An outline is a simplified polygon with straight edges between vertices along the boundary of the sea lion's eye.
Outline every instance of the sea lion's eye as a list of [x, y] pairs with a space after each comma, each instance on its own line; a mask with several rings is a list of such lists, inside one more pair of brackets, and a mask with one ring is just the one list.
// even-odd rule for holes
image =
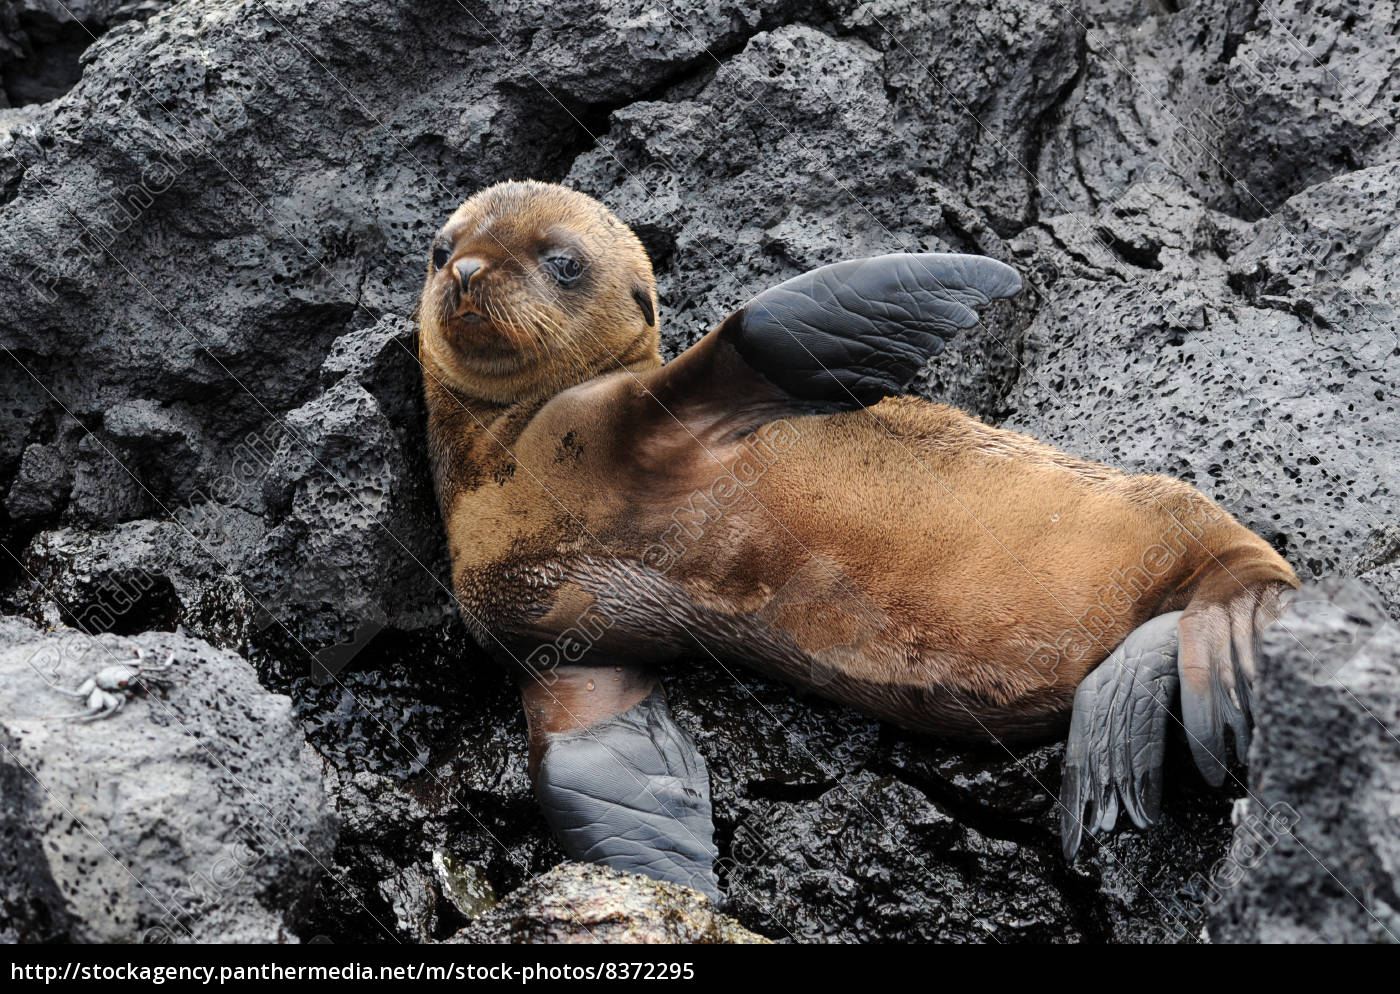
[[449, 246], [438, 245], [434, 247], [432, 258], [433, 266], [435, 270], [440, 270], [446, 265], [451, 256], [451, 251]]
[[568, 256], [554, 256], [546, 259], [546, 263], [553, 273], [558, 281], [562, 283], [569, 283], [577, 279], [582, 274], [582, 265], [575, 259]]

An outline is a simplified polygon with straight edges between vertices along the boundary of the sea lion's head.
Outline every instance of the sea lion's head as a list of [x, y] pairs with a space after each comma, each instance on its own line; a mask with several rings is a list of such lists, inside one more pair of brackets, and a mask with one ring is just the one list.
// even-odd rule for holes
[[654, 365], [660, 362], [654, 274], [647, 254], [632, 230], [594, 198], [558, 185], [529, 181], [500, 183], [477, 192], [454, 212], [432, 241], [429, 268], [419, 308], [421, 354], [429, 377], [472, 397], [503, 404], [548, 395], [600, 374], [636, 364]]

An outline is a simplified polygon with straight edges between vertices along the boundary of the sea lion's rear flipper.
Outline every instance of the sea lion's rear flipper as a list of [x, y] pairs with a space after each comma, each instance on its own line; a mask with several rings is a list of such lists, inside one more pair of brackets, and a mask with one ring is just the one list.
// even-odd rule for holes
[[696, 345], [660, 371], [654, 393], [671, 412], [685, 418], [696, 405], [718, 416], [721, 410], [779, 416], [824, 408], [865, 406], [901, 392], [950, 337], [978, 321], [977, 308], [1020, 291], [1021, 279], [1012, 267], [987, 257], [942, 253], [900, 253], [854, 260], [820, 267], [764, 291], [736, 311]]
[[1159, 815], [1167, 728], [1178, 687], [1177, 654], [1180, 611], [1159, 616], [1138, 627], [1080, 684], [1075, 696], [1060, 794], [1062, 843], [1066, 859], [1073, 860], [1085, 833], [1093, 835], [1114, 828], [1120, 807], [1140, 829], [1152, 825]]
[[[546, 818], [567, 854], [573, 859], [597, 863], [692, 887], [717, 902], [720, 898], [714, 866], [716, 858], [707, 765], [688, 735], [675, 723], [660, 687], [626, 710], [590, 724], [560, 732], [532, 732], [532, 753], [539, 752], [534, 774], [535, 790]], [[556, 695], [548, 706], [565, 706]], [[609, 693], [600, 681], [596, 691]]]
[[1202, 580], [1182, 616], [1180, 665], [1182, 720], [1193, 758], [1206, 782], [1219, 787], [1227, 777], [1232, 766], [1245, 764], [1252, 733], [1252, 690], [1259, 635], [1278, 616], [1292, 590], [1292, 583], [1277, 578], [1277, 569], [1268, 562], [1223, 563]]

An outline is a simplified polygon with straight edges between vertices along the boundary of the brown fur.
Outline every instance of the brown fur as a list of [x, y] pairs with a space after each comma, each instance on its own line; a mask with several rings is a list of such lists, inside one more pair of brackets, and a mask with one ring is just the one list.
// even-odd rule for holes
[[[428, 275], [420, 311], [430, 441], [459, 600], [479, 639], [502, 655], [524, 661], [563, 655], [571, 666], [542, 671], [531, 661], [525, 679], [547, 689], [557, 679], [577, 700], [575, 664], [638, 667], [675, 655], [736, 659], [916, 729], [967, 736], [1013, 738], [1050, 731], [1066, 719], [1076, 686], [1131, 630], [1158, 613], [1188, 607], [1182, 630], [1187, 675], [1227, 665], [1231, 640], [1273, 618], [1279, 590], [1297, 580], [1274, 550], [1188, 484], [1159, 476], [1132, 476], [1066, 455], [1026, 436], [990, 427], [953, 408], [905, 396], [846, 413], [808, 414], [745, 365], [717, 330], [673, 363], [661, 366], [658, 333], [631, 295], [640, 286], [655, 304], [651, 266], [636, 237], [593, 199], [544, 184], [503, 184], [474, 195], [446, 224], [454, 260], [469, 252], [489, 260], [491, 279], [471, 286], [476, 308], [499, 320], [466, 326], [451, 264]], [[532, 267], [542, 245], [563, 230], [588, 247], [588, 293], [565, 295]], [[546, 710], [551, 693], [534, 691], [532, 707]]]

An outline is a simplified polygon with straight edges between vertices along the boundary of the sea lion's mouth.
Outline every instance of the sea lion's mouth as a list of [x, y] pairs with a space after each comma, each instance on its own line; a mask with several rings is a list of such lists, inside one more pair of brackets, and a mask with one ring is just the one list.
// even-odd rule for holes
[[461, 298], [450, 312], [446, 323], [461, 331], [479, 331], [495, 322], [469, 300]]
[[479, 323], [486, 320], [483, 309], [478, 306], [473, 299], [464, 293], [457, 292], [450, 301], [452, 307], [450, 317], [454, 320], [466, 323]]
[[511, 326], [501, 323], [467, 299], [453, 300], [449, 314], [440, 326], [445, 341], [464, 358], [490, 363], [513, 362], [519, 358], [520, 348], [518, 344], [519, 332]]
[[479, 325], [486, 322], [486, 318], [478, 312], [469, 310], [467, 311], [460, 311], [455, 317], [464, 324], [468, 326]]
[[441, 325], [445, 327], [474, 328], [491, 322], [479, 305], [457, 285], [449, 282], [444, 287], [438, 298], [438, 314]]
[[523, 353], [539, 349], [531, 344], [535, 338], [528, 329], [514, 323], [510, 312], [499, 316], [495, 313], [498, 305], [488, 307], [454, 286], [447, 289], [439, 299], [439, 332], [444, 342], [462, 358], [472, 362], [515, 366], [521, 362]]

